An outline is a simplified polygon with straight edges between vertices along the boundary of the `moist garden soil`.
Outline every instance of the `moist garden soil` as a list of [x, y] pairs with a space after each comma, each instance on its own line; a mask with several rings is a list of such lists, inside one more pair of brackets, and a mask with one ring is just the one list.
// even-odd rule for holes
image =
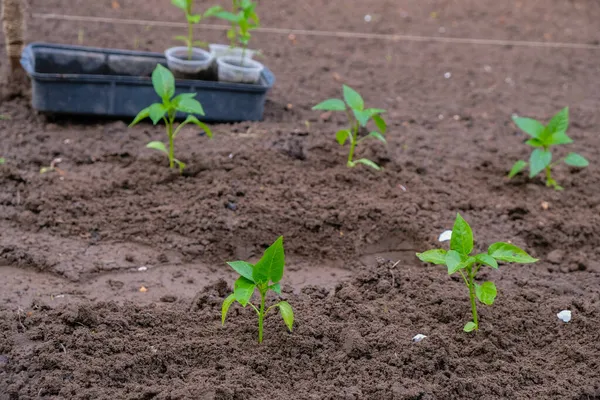
[[[165, 158], [143, 147], [149, 141], [166, 139], [163, 129], [146, 123], [128, 130], [126, 121], [37, 115], [30, 107], [29, 85], [4, 85], [0, 113], [11, 117], [1, 121], [0, 155], [8, 159], [0, 169], [0, 399], [600, 399], [600, 188], [599, 169], [600, 51], [582, 49], [401, 42], [256, 33], [255, 42], [278, 81], [267, 102], [264, 122], [214, 125], [214, 140], [201, 136], [192, 128], [184, 129], [176, 141], [176, 156], [189, 165], [183, 175], [168, 170]], [[260, 3], [265, 26], [335, 30], [471, 37], [477, 31], [487, 38], [594, 43], [599, 39], [593, 26], [600, 16], [596, 3], [548, 1], [546, 9], [518, 3], [500, 6], [495, 1], [433, 2], [372, 0], [326, 12], [336, 2], [306, 1], [276, 6]], [[476, 335], [461, 332], [470, 315], [467, 289], [442, 268], [420, 263], [413, 253], [438, 246], [437, 235], [449, 228], [459, 211], [474, 228], [477, 251], [496, 241], [511, 241], [542, 260], [532, 265], [502, 265], [499, 271], [484, 271], [480, 278], [494, 280], [500, 293], [493, 307], [480, 306], [481, 330]], [[278, 235], [284, 235], [287, 260], [282, 296], [293, 305], [297, 320], [290, 334], [277, 314], [267, 316], [265, 342], [258, 346], [256, 321], [251, 310], [234, 305], [223, 328], [220, 323], [220, 307], [234, 280], [224, 261], [257, 258]], [[545, 187], [541, 179], [504, 179], [513, 162], [529, 155], [524, 136], [510, 121], [513, 113], [545, 120], [565, 105], [570, 105], [573, 144], [559, 154], [577, 150], [592, 162], [585, 171], [559, 166], [554, 176], [566, 190], [559, 193]], [[389, 144], [365, 143], [357, 152], [385, 167], [382, 172], [345, 166], [345, 150], [334, 141], [334, 133], [343, 126], [343, 116], [310, 111], [315, 103], [340, 94], [343, 82], [361, 91], [368, 105], [388, 109]], [[27, 39], [162, 52], [178, 32], [168, 28], [69, 22], [34, 18]], [[124, 18], [178, 19], [168, 1], [144, 10], [129, 2], [53, 2], [34, 2], [35, 11]], [[224, 31], [199, 30], [202, 41], [223, 42]], [[565, 325], [555, 315], [564, 308], [573, 311], [573, 320]], [[38, 173], [59, 157], [58, 172]], [[410, 341], [418, 333], [428, 336], [418, 344]], [[364, 14], [372, 13], [372, 24], [364, 23]]]

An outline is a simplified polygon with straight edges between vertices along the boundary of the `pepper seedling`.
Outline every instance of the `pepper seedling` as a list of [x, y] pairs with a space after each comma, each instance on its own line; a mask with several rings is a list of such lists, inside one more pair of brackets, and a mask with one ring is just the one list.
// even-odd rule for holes
[[[250, 305], [256, 312], [258, 316], [258, 342], [262, 344], [263, 338], [263, 328], [265, 315], [274, 307], [278, 307], [284, 322], [291, 333], [294, 321], [294, 315], [291, 305], [285, 301], [281, 301], [265, 309], [267, 293], [271, 291], [281, 295], [281, 289], [280, 282], [283, 276], [285, 261], [283, 243], [283, 238], [281, 235], [270, 247], [266, 249], [261, 259], [254, 265], [244, 261], [227, 262], [240, 276], [235, 282], [234, 287], [234, 292], [225, 299], [222, 306], [222, 325], [224, 325], [227, 313], [231, 305], [236, 301], [244, 307]], [[258, 307], [250, 302], [255, 290], [258, 290], [260, 297], [260, 303]]]
[[525, 251], [510, 243], [498, 242], [490, 245], [486, 253], [471, 255], [474, 246], [473, 235], [471, 228], [461, 215], [457, 214], [450, 241], [450, 250], [439, 249], [429, 250], [423, 253], [416, 253], [417, 257], [422, 261], [434, 264], [447, 266], [449, 275], [459, 273], [468, 288], [471, 306], [472, 318], [464, 327], [464, 332], [478, 331], [479, 323], [476, 304], [476, 299], [486, 305], [492, 305], [497, 295], [497, 288], [493, 282], [487, 281], [480, 284], [476, 282], [476, 276], [481, 266], [488, 266], [494, 269], [499, 269], [498, 261], [524, 264], [533, 263], [539, 260], [528, 255]]
[[6, 162], [5, 158], [1, 157], [0, 158], [0, 165], [4, 164]]
[[[384, 136], [387, 129], [387, 125], [381, 114], [385, 113], [385, 110], [377, 108], [365, 108], [364, 100], [359, 93], [347, 85], [343, 85], [343, 94], [344, 100], [334, 98], [323, 101], [312, 108], [313, 110], [334, 111], [342, 111], [346, 112], [350, 126], [349, 128], [340, 130], [336, 133], [336, 141], [343, 146], [348, 140], [350, 143], [350, 148], [347, 163], [348, 167], [353, 167], [358, 164], [362, 164], [368, 166], [377, 170], [381, 170], [381, 167], [369, 159], [363, 158], [354, 161], [354, 157], [356, 146], [365, 139], [373, 138], [379, 140], [384, 143], [387, 143]], [[358, 138], [360, 127], [365, 128], [371, 119], [379, 130], [373, 130], [368, 135]]]
[[[155, 126], [161, 119], [165, 122], [169, 145], [168, 150], [163, 142], [155, 141], [148, 143], [146, 147], [165, 153], [168, 157], [169, 161], [169, 165], [172, 170], [176, 163], [182, 173], [186, 165], [174, 157], [174, 140], [177, 135], [184, 126], [190, 123], [195, 124], [203, 130], [209, 138], [212, 138], [212, 133], [209, 126], [198, 120], [193, 114], [205, 116], [204, 111], [200, 102], [195, 99], [196, 93], [184, 93], [173, 97], [175, 93], [175, 81], [171, 72], [159, 63], [152, 74], [152, 81], [154, 89], [158, 96], [162, 99], [162, 103], [155, 103], [140, 111], [129, 127], [134, 126], [142, 120], [149, 117]], [[177, 112], [189, 113], [188, 117], [174, 129], [174, 125]]]
[[508, 178], [512, 178], [528, 166], [529, 166], [529, 178], [533, 178], [544, 170], [545, 172], [546, 186], [552, 187], [556, 190], [564, 190], [552, 177], [551, 172], [553, 167], [563, 162], [568, 165], [581, 168], [589, 166], [589, 162], [581, 155], [573, 152], [562, 158], [552, 163], [553, 156], [550, 148], [555, 145], [571, 144], [573, 141], [566, 133], [569, 123], [569, 108], [565, 107], [554, 116], [546, 126], [534, 119], [518, 117], [513, 117], [513, 120], [518, 127], [531, 137], [526, 143], [534, 148], [530, 156], [529, 162], [520, 160], [515, 163], [509, 173]]
[[250, 0], [232, 0], [232, 12], [221, 10], [214, 13], [215, 17], [225, 20], [231, 23], [231, 28], [227, 31], [227, 36], [233, 48], [237, 44], [243, 49], [241, 62], [243, 66], [245, 55], [251, 36], [251, 31], [260, 27], [260, 20], [255, 10], [258, 4]]
[[203, 19], [214, 15], [223, 9], [219, 6], [214, 6], [210, 8], [203, 14], [193, 14], [193, 0], [172, 0], [173, 5], [184, 11], [188, 27], [188, 36], [176, 36], [175, 39], [183, 41], [187, 47], [188, 59], [192, 61], [193, 53], [193, 46], [206, 46], [208, 43], [201, 41], [194, 41], [193, 34], [193, 30], [194, 24], [198, 24]]

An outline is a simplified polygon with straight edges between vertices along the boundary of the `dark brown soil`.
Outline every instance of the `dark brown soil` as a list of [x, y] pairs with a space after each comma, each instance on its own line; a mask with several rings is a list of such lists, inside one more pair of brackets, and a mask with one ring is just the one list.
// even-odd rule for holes
[[[0, 399], [555, 399], [600, 399], [600, 197], [599, 160], [600, 50], [375, 41], [256, 33], [255, 44], [278, 79], [267, 103], [264, 122], [214, 126], [215, 138], [211, 141], [190, 128], [183, 130], [176, 143], [177, 156], [189, 166], [182, 177], [168, 170], [162, 157], [143, 147], [149, 140], [164, 140], [162, 128], [146, 124], [128, 130], [126, 121], [44, 116], [31, 111], [27, 86], [4, 88], [0, 113], [12, 117], [1, 121], [0, 155], [8, 160], [0, 169], [0, 314]], [[477, 38], [598, 43], [599, 4], [581, 1], [507, 2], [487, 1], [436, 2], [369, 0], [348, 8], [340, 1], [260, 2], [264, 26], [422, 35], [445, 35]], [[466, 289], [441, 268], [420, 264], [413, 253], [433, 247], [440, 232], [450, 228], [457, 211], [474, 227], [478, 249], [498, 240], [511, 240], [542, 260], [531, 266], [505, 266], [482, 277], [495, 280], [500, 294], [494, 307], [481, 307], [482, 330], [476, 335], [461, 332], [470, 314]], [[220, 306], [234, 279], [224, 261], [255, 258], [280, 234], [284, 235], [288, 261], [283, 295], [295, 308], [297, 321], [291, 335], [275, 313], [268, 318], [265, 343], [258, 345], [252, 313], [235, 305], [224, 328], [220, 327]], [[510, 121], [513, 113], [546, 119], [563, 106], [570, 105], [572, 146], [559, 152], [579, 151], [593, 162], [581, 172], [561, 165], [555, 173], [565, 192], [548, 190], [539, 179], [504, 180], [513, 161], [528, 156], [525, 138]], [[357, 88], [371, 105], [388, 109], [389, 145], [372, 142], [358, 151], [386, 168], [381, 172], [345, 166], [345, 150], [334, 142], [334, 132], [343, 125], [343, 117], [310, 111], [316, 102], [340, 94], [342, 82]], [[33, 18], [28, 39], [163, 52], [178, 32], [169, 28], [70, 22]], [[178, 21], [178, 13], [167, 2], [152, 0], [146, 8], [132, 1], [86, 1], [32, 1], [33, 12]], [[217, 30], [199, 30], [203, 40], [223, 42], [224, 33]], [[573, 321], [564, 325], [555, 315], [564, 308], [573, 311]], [[60, 172], [38, 173], [58, 157]], [[410, 342], [417, 333], [429, 336], [419, 343]], [[372, 23], [364, 23], [364, 14], [373, 14]], [[375, 262], [376, 255], [391, 261]]]

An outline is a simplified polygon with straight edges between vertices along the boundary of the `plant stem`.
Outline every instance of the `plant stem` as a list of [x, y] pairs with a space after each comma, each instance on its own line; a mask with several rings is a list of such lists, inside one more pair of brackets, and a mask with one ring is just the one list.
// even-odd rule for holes
[[473, 268], [469, 266], [468, 271], [468, 278], [470, 299], [473, 319], [474, 325], [475, 323], [475, 329], [477, 332], [478, 328], [478, 319], [476, 305], [476, 299], [475, 290], [474, 277]]
[[174, 167], [174, 142], [173, 125], [173, 121], [174, 117], [173, 117], [169, 119], [169, 123], [167, 125], [167, 130], [169, 142], [169, 154], [168, 152], [169, 164], [170, 168], [173, 169]]
[[546, 185], [551, 187], [553, 180], [551, 176], [551, 170], [550, 166], [548, 166], [545, 168], [546, 176]]
[[353, 130], [351, 140], [351, 145], [348, 158], [348, 166], [352, 167], [353, 165], [353, 160], [355, 149], [357, 143], [358, 129], [358, 124], [356, 121], [353, 125]]
[[192, 60], [193, 56], [193, 24], [190, 22], [188, 22], [188, 60]]
[[261, 303], [259, 313], [259, 337], [258, 342], [262, 344], [263, 338], [263, 329], [265, 313], [265, 303], [266, 293], [261, 290], [260, 293], [261, 299]]

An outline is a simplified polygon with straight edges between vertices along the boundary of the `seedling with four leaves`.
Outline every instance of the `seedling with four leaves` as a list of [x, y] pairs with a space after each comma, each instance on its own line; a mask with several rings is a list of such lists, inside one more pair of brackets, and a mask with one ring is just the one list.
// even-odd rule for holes
[[[196, 93], [184, 93], [173, 97], [175, 93], [175, 81], [171, 72], [166, 68], [158, 64], [152, 75], [152, 81], [154, 89], [158, 95], [162, 99], [162, 103], [155, 103], [140, 111], [129, 127], [134, 126], [142, 120], [149, 117], [155, 126], [161, 119], [165, 122], [169, 145], [168, 150], [163, 142], [155, 141], [148, 143], [146, 147], [157, 150], [164, 153], [168, 156], [170, 169], [174, 169], [176, 163], [182, 173], [186, 165], [174, 157], [174, 140], [182, 128], [189, 123], [193, 123], [202, 129], [210, 139], [213, 136], [209, 126], [198, 120], [193, 114], [204, 116], [204, 111], [201, 104], [195, 99]], [[181, 112], [190, 114], [175, 130], [174, 125], [177, 112]]]
[[546, 186], [552, 187], [556, 190], [564, 189], [552, 178], [551, 173], [553, 167], [563, 162], [568, 165], [581, 168], [589, 166], [589, 162], [582, 155], [575, 153], [570, 153], [565, 157], [559, 159], [552, 164], [552, 157], [551, 146], [569, 144], [574, 141], [566, 134], [569, 123], [569, 109], [566, 107], [557, 113], [545, 127], [541, 122], [530, 118], [513, 117], [513, 120], [518, 127], [532, 138], [525, 143], [535, 148], [532, 153], [528, 162], [521, 160], [517, 161], [510, 171], [508, 177], [512, 178], [528, 166], [529, 166], [529, 177], [533, 178], [541, 172], [545, 171]]
[[539, 260], [528, 255], [525, 251], [510, 243], [498, 242], [491, 245], [486, 253], [471, 255], [474, 245], [473, 234], [470, 226], [458, 213], [453, 228], [450, 243], [450, 250], [439, 249], [429, 250], [423, 253], [417, 253], [417, 257], [422, 261], [439, 265], [447, 266], [449, 275], [456, 273], [460, 274], [469, 291], [472, 315], [472, 319], [464, 327], [465, 332], [477, 331], [479, 327], [476, 299], [486, 305], [493, 305], [498, 290], [493, 282], [487, 281], [480, 284], [476, 282], [476, 276], [481, 266], [488, 266], [494, 269], [499, 269], [498, 261], [524, 264], [533, 263]]
[[[229, 308], [236, 301], [244, 307], [250, 305], [258, 315], [258, 341], [260, 344], [263, 340], [263, 328], [265, 315], [274, 307], [278, 307], [284, 322], [291, 333], [294, 321], [294, 315], [291, 305], [285, 301], [280, 301], [265, 309], [267, 293], [270, 291], [281, 294], [280, 282], [283, 276], [285, 261], [283, 243], [283, 237], [281, 236], [265, 251], [261, 259], [254, 265], [244, 261], [227, 262], [241, 276], [235, 281], [234, 288], [234, 292], [225, 299], [222, 306], [222, 324], [224, 325]], [[260, 303], [258, 307], [250, 302], [253, 295], [257, 289], [260, 296]]]
[[241, 59], [242, 66], [245, 58], [245, 53], [252, 35], [251, 31], [260, 27], [260, 19], [256, 12], [257, 3], [250, 0], [232, 0], [232, 12], [221, 10], [213, 15], [231, 23], [231, 28], [227, 31], [227, 36], [233, 48], [237, 44], [243, 49]]
[[[346, 112], [350, 126], [349, 128], [340, 130], [336, 133], [336, 141], [343, 146], [348, 140], [350, 143], [350, 147], [347, 164], [350, 168], [359, 164], [363, 164], [378, 170], [382, 168], [369, 159], [362, 158], [355, 161], [354, 158], [356, 146], [364, 140], [371, 138], [377, 139], [386, 144], [385, 134], [387, 129], [387, 125], [381, 114], [385, 113], [385, 110], [377, 108], [365, 108], [364, 100], [359, 93], [347, 85], [343, 85], [343, 94], [344, 100], [334, 98], [323, 101], [312, 108], [313, 110], [334, 111], [342, 111]], [[359, 138], [360, 127], [365, 128], [371, 119], [379, 130], [373, 130], [367, 135]]]
[[172, 0], [172, 4], [184, 11], [188, 27], [188, 36], [177, 36], [174, 38], [184, 42], [187, 49], [188, 59], [191, 60], [193, 55], [193, 46], [199, 46], [203, 47], [207, 45], [207, 43], [200, 41], [194, 41], [193, 34], [193, 27], [203, 19], [214, 15], [223, 9], [219, 6], [214, 6], [210, 8], [203, 14], [193, 14], [193, 0]]

